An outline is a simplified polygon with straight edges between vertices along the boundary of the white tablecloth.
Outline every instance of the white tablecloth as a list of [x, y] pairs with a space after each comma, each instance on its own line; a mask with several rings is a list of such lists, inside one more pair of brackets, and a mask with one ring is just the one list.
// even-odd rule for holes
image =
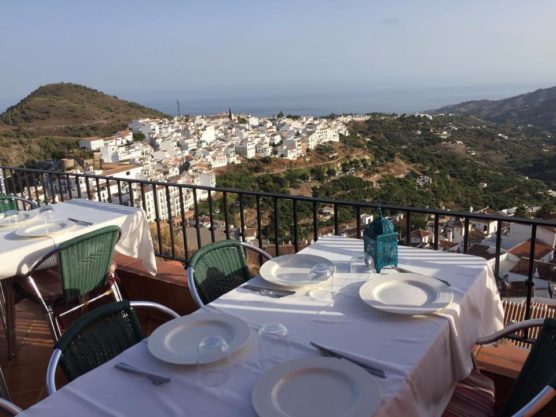
[[[229, 380], [223, 387], [208, 389], [197, 384], [194, 367], [175, 366], [158, 361], [150, 355], [146, 343], [139, 343], [106, 364], [72, 382], [57, 393], [28, 410], [22, 415], [53, 416], [65, 415], [94, 416], [255, 416], [251, 401], [251, 391], [261, 373], [257, 359], [255, 330], [265, 322], [283, 322], [288, 328], [291, 342], [290, 357], [294, 358], [319, 355], [307, 342], [313, 341], [354, 353], [387, 370], [388, 378], [378, 380], [382, 396], [381, 405], [375, 416], [439, 416], [450, 397], [455, 382], [469, 373], [472, 367], [469, 351], [477, 338], [501, 329], [503, 320], [503, 312], [492, 272], [484, 259], [463, 255], [400, 247], [400, 265], [415, 272], [450, 280], [455, 300], [442, 312], [427, 316], [397, 316], [374, 310], [356, 298], [357, 290], [363, 281], [349, 275], [349, 259], [356, 252], [362, 250], [362, 240], [334, 237], [321, 239], [302, 252], [324, 256], [336, 262], [338, 270], [334, 284], [340, 288], [332, 306], [313, 300], [302, 290], [295, 295], [277, 299], [266, 297], [238, 288], [212, 303], [206, 309], [226, 312], [242, 318], [250, 324], [253, 336], [245, 349], [234, 356], [236, 364]], [[148, 380], [116, 370], [113, 365], [121, 360], [150, 371], [172, 377], [172, 383], [154, 387]], [[202, 310], [193, 314], [203, 314]]]
[[12, 228], [0, 228], [0, 279], [6, 278], [27, 272], [34, 261], [54, 247], [56, 243], [62, 242], [87, 232], [110, 225], [118, 225], [123, 233], [115, 249], [125, 255], [140, 259], [147, 270], [152, 275], [156, 275], [156, 261], [148, 223], [142, 210], [135, 208], [113, 204], [96, 202], [82, 199], [76, 199], [53, 205], [56, 218], [64, 220], [70, 217], [91, 222], [92, 226], [84, 226], [76, 225], [62, 233], [52, 235], [52, 237], [30, 238], [21, 238], [17, 236]]

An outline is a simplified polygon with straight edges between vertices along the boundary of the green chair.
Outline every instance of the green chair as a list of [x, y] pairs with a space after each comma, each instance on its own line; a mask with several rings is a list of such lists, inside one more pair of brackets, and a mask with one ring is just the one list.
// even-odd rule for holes
[[[113, 273], [112, 258], [113, 252], [120, 235], [120, 229], [116, 226], [107, 226], [79, 236], [59, 244], [36, 261], [31, 267], [28, 273], [16, 279], [15, 288], [24, 296], [40, 304], [46, 314], [50, 330], [55, 341], [59, 339], [62, 333], [59, 318], [79, 309], [92, 302], [106, 295], [112, 295], [115, 301], [121, 301], [122, 298]], [[42, 269], [43, 264], [50, 262], [52, 257], [57, 257], [57, 268]], [[89, 296], [96, 290], [108, 285], [108, 289], [99, 295]], [[55, 309], [63, 309], [63, 313], [57, 314], [53, 313]], [[69, 304], [73, 307], [65, 309]]]
[[157, 303], [145, 301], [120, 301], [99, 307], [85, 314], [72, 324], [56, 343], [48, 365], [46, 381], [47, 389], [49, 396], [56, 391], [55, 374], [58, 363], [69, 382], [110, 360], [125, 350], [144, 339], [140, 325], [134, 310], [135, 307], [155, 308], [175, 318], [180, 317], [177, 313], [169, 308]]
[[3, 213], [7, 211], [18, 210], [22, 207], [26, 209], [33, 209], [38, 208], [38, 205], [33, 201], [12, 195], [4, 194], [0, 194], [0, 213]]
[[235, 288], [250, 279], [245, 249], [253, 250], [266, 259], [272, 259], [271, 255], [257, 247], [246, 243], [234, 240], [225, 240], [212, 243], [197, 250], [192, 257], [188, 269], [188, 284], [190, 292], [197, 305], [201, 307]]
[[[492, 343], [512, 333], [528, 328], [543, 326], [515, 383], [503, 409], [497, 416], [502, 417], [521, 417], [537, 415], [543, 415], [542, 410], [550, 401], [556, 397], [556, 319], [533, 319], [510, 325], [504, 329], [490, 336], [479, 339], [476, 343], [480, 345]], [[443, 417], [452, 417], [471, 416], [475, 417], [488, 416], [494, 416], [494, 384], [490, 379], [474, 370], [470, 376], [458, 384]]]

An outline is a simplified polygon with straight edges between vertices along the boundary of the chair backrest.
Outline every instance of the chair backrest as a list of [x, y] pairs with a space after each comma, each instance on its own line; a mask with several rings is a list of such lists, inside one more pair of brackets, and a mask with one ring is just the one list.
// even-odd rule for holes
[[523, 407], [544, 388], [549, 385], [556, 389], [556, 319], [547, 318], [544, 322], [543, 326], [517, 379], [509, 396], [501, 416], [510, 416]]
[[4, 194], [0, 194], [0, 213], [4, 213], [4, 212], [17, 209], [17, 205], [15, 200], [8, 195]]
[[108, 226], [58, 244], [58, 262], [64, 297], [64, 302], [67, 303], [81, 296], [106, 283], [107, 278], [115, 245], [119, 239], [120, 229], [116, 226]]
[[53, 347], [61, 350], [60, 365], [66, 377], [70, 381], [106, 362], [143, 339], [143, 335], [139, 322], [129, 301], [121, 301], [99, 307], [87, 313], [78, 319], [62, 336]]
[[248, 266], [244, 250], [239, 241], [230, 240], [226, 240], [212, 243], [201, 248], [192, 256], [190, 265], [193, 269], [193, 275], [197, 292], [204, 303], [206, 304], [237, 287], [249, 279], [249, 275]]

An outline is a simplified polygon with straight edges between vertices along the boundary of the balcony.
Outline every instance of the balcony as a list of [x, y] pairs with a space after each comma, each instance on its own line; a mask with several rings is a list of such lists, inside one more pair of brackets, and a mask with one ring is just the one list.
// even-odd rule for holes
[[[404, 207], [364, 202], [331, 200], [251, 191], [109, 177], [67, 172], [53, 172], [0, 166], [0, 191], [16, 194], [42, 204], [61, 202], [74, 197], [142, 207], [152, 220], [151, 229], [158, 265], [158, 275], [153, 278], [148, 275], [137, 260], [121, 256], [117, 257], [118, 273], [128, 297], [132, 299], [148, 299], [167, 305], [183, 315], [194, 311], [195, 306], [188, 292], [184, 269], [193, 253], [201, 246], [221, 239], [237, 239], [250, 242], [276, 255], [295, 253], [326, 233], [361, 238], [366, 221], [379, 210], [394, 219], [400, 234], [400, 245], [422, 246], [435, 250], [453, 250], [468, 254], [477, 251], [477, 234], [483, 242], [489, 236], [478, 232], [478, 225], [492, 225], [491, 241], [493, 250], [484, 250], [483, 254], [492, 265], [501, 293], [507, 295], [505, 322], [538, 317], [555, 317], [556, 311], [551, 298], [535, 298], [535, 286], [539, 287], [538, 264], [539, 234], [556, 228], [556, 222], [517, 218], [482, 213], [454, 212], [425, 208]], [[23, 301], [17, 305], [18, 355], [9, 362], [3, 355], [2, 365], [15, 402], [24, 408], [45, 397], [44, 374], [51, 349], [50, 336], [41, 312], [33, 304]], [[477, 355], [478, 365], [495, 379], [499, 393], [506, 393], [527, 355], [527, 348], [536, 335], [532, 333], [516, 335], [500, 345], [482, 348]], [[509, 231], [513, 225], [527, 231], [528, 251], [520, 257], [528, 259], [521, 291], [515, 298], [515, 286], [504, 277], [509, 270], [506, 242], [510, 237]], [[162, 319], [155, 316], [141, 316], [142, 322], [147, 332]], [[556, 277], [548, 271], [547, 289]], [[461, 235], [457, 243], [453, 238], [454, 230]], [[254, 256], [250, 261], [255, 266], [259, 260]], [[445, 238], [452, 232], [452, 240]]]

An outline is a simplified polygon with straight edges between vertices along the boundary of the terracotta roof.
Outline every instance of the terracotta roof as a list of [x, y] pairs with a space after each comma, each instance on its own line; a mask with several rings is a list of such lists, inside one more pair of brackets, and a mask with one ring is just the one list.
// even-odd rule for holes
[[[511, 248], [508, 252], [515, 256], [522, 258], [525, 257], [529, 257], [530, 253], [531, 240], [529, 239]], [[540, 259], [549, 254], [555, 250], [550, 246], [545, 244], [538, 240], [536, 240], [535, 247], [535, 259]]]
[[[543, 280], [556, 282], [556, 266], [552, 263], [541, 262], [536, 260], [534, 263], [533, 271], [534, 277], [538, 272], [538, 278]], [[529, 258], [523, 258], [518, 261], [518, 263], [509, 271], [516, 274], [524, 275], [526, 277], [528, 276], [529, 266]]]
[[439, 247], [443, 249], [444, 250], [450, 249], [454, 247], [459, 245], [459, 243], [450, 241], [448, 240], [439, 240]]
[[432, 233], [428, 231], [422, 229], [418, 229], [411, 232], [411, 235], [415, 237], [419, 237], [422, 238], [427, 237], [432, 235]]
[[[488, 260], [496, 257], [496, 251], [494, 247], [491, 247], [487, 245], [477, 244], [475, 243], [469, 247], [468, 252], [469, 255], [473, 255], [481, 257]], [[501, 248], [501, 253], [505, 252]]]

